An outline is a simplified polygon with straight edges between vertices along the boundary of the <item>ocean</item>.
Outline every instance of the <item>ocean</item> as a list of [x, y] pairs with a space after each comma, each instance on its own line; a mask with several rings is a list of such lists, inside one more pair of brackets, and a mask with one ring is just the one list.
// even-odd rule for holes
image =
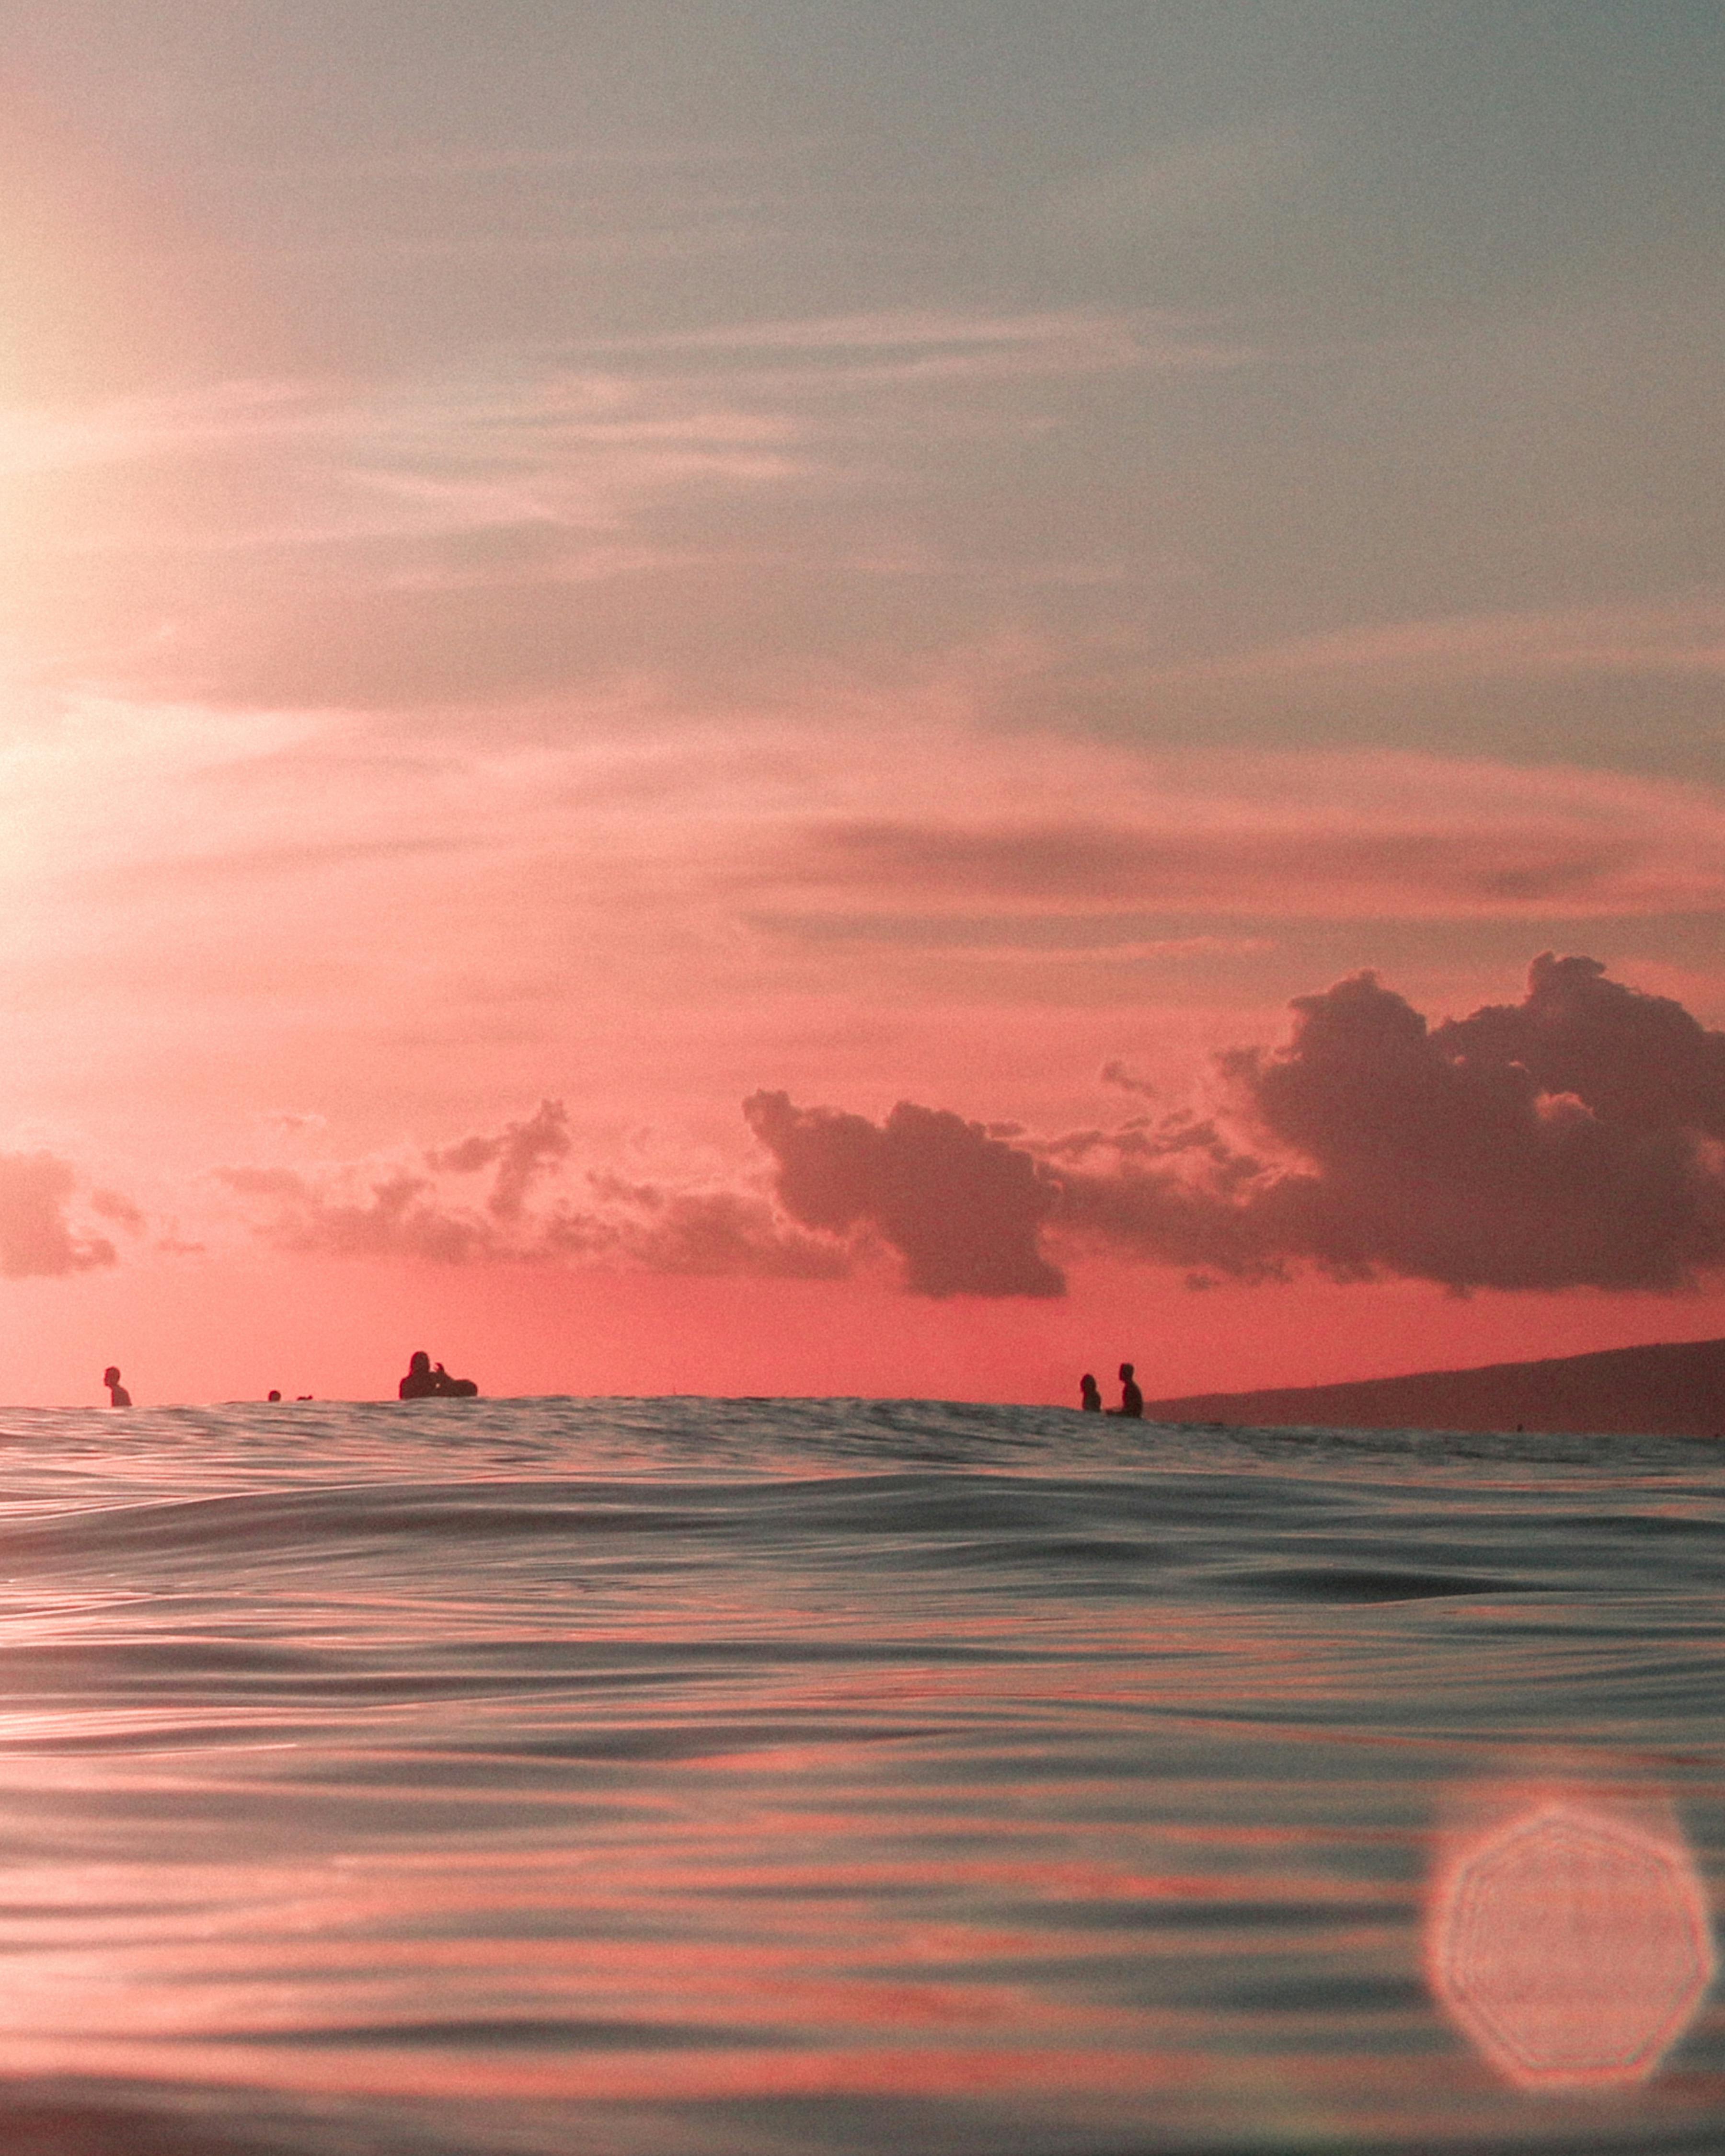
[[8, 1412], [0, 1644], [0, 2149], [21, 2156], [1110, 2156], [1159, 2151], [1717, 2151], [1725, 2148], [1725, 2017], [1712, 1995], [1712, 1906], [1725, 1859], [1725, 1457], [1692, 1440], [1138, 1426], [1058, 1409], [911, 1402], [555, 1399]]

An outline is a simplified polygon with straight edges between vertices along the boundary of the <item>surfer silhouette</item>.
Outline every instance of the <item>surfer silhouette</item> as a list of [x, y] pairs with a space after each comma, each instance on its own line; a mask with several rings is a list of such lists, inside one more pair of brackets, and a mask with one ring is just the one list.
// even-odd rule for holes
[[103, 1383], [109, 1389], [111, 1407], [130, 1407], [133, 1404], [130, 1394], [121, 1381], [121, 1374], [118, 1366], [109, 1366], [103, 1373]]
[[1111, 1415], [1127, 1419], [1142, 1419], [1143, 1404], [1142, 1391], [1135, 1382], [1133, 1364], [1123, 1362], [1119, 1367], [1118, 1373], [1122, 1383], [1122, 1402], [1120, 1407], [1106, 1411]]
[[476, 1397], [479, 1390], [475, 1380], [452, 1378], [440, 1362], [434, 1368], [428, 1353], [421, 1349], [412, 1353], [408, 1371], [400, 1382], [398, 1396], [403, 1400], [434, 1397]]
[[408, 1370], [399, 1383], [398, 1396], [403, 1400], [435, 1396], [440, 1389], [432, 1370], [429, 1353], [423, 1350], [412, 1353]]
[[1082, 1411], [1100, 1412], [1101, 1409], [1101, 1399], [1096, 1379], [1092, 1373], [1086, 1373], [1081, 1377], [1081, 1408]]

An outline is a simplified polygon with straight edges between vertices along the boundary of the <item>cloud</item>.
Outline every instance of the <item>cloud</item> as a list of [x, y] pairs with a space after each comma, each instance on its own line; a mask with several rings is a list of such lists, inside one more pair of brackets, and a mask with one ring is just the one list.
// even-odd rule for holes
[[610, 1204], [608, 1212], [562, 1212], [550, 1221], [545, 1235], [547, 1250], [580, 1258], [624, 1261], [659, 1274], [832, 1280], [850, 1270], [850, 1254], [832, 1239], [807, 1235], [789, 1225], [760, 1196], [735, 1191], [670, 1192], [652, 1184], [629, 1184], [614, 1177], [598, 1175], [588, 1179]]
[[[1707, 1029], [1680, 1002], [1610, 979], [1598, 960], [1544, 953], [1532, 963], [1524, 998], [1433, 1024], [1370, 971], [1296, 999], [1282, 1044], [1233, 1047], [1214, 1058], [1206, 1101], [1162, 1112], [1155, 1090], [1117, 1059], [1103, 1065], [1102, 1082], [1135, 1097], [1122, 1120], [1051, 1133], [901, 1100], [883, 1120], [757, 1090], [742, 1108], [771, 1171], [679, 1184], [577, 1168], [562, 1101], [437, 1148], [365, 1163], [229, 1167], [216, 1172], [259, 1235], [288, 1252], [455, 1265], [582, 1265], [763, 1279], [838, 1279], [890, 1251], [912, 1296], [1055, 1298], [1065, 1292], [1065, 1262], [1084, 1253], [1183, 1268], [1194, 1281], [1281, 1280], [1309, 1267], [1344, 1281], [1400, 1277], [1471, 1288], [1671, 1291], [1725, 1267], [1725, 1033]], [[0, 1270], [56, 1272], [113, 1260], [112, 1245], [67, 1227], [72, 1169], [46, 1156], [0, 1156]], [[109, 1217], [133, 1222], [128, 1201], [102, 1194]]]
[[796, 834], [775, 866], [786, 891], [855, 894], [875, 904], [883, 891], [922, 907], [1156, 911], [1409, 917], [1642, 912], [1717, 904], [1725, 889], [1719, 869], [1720, 803], [1703, 790], [1599, 774], [1522, 773], [1496, 767], [1497, 795], [1485, 793], [1485, 767], [1431, 764], [1428, 792], [1414, 790], [1416, 757], [1307, 758], [1354, 788], [1325, 803], [1317, 794], [1318, 770], [1289, 771], [1290, 798], [1266, 798], [1257, 773], [1232, 796], [1171, 784], [1160, 798], [1142, 783], [1109, 815], [1061, 808], [1028, 821], [1020, 813], [967, 819], [896, 816], [829, 817]]
[[474, 1136], [451, 1147], [426, 1155], [429, 1167], [467, 1174], [495, 1163], [497, 1173], [486, 1203], [488, 1210], [499, 1219], [513, 1221], [521, 1218], [529, 1189], [569, 1153], [571, 1142], [565, 1109], [561, 1102], [546, 1098], [533, 1117], [524, 1122], [510, 1122], [495, 1136]]
[[791, 355], [825, 364], [824, 378], [854, 387], [862, 382], [927, 382], [1008, 379], [1035, 375], [1079, 375], [1140, 367], [1169, 370], [1235, 367], [1248, 355], [1215, 333], [1214, 326], [1172, 315], [1070, 309], [1008, 315], [898, 310], [728, 326], [635, 340], [639, 348], [767, 356]]
[[1606, 978], [1604, 965], [1586, 957], [1557, 957], [1548, 952], [1532, 962], [1525, 1002], [1517, 1006], [1490, 1006], [1437, 1029], [1434, 1037], [1444, 1052], [1520, 1063], [1548, 1095], [1577, 1095], [1625, 1126], [1650, 1132], [1679, 1128], [1725, 1140], [1725, 1034], [1707, 1030], [1675, 999], [1645, 993]]
[[1216, 1059], [1217, 1107], [1013, 1144], [952, 1113], [901, 1102], [883, 1125], [829, 1108], [798, 1109], [783, 1093], [757, 1093], [744, 1112], [777, 1163], [779, 1202], [802, 1224], [840, 1236], [868, 1228], [901, 1255], [913, 1294], [1059, 1295], [1063, 1276], [1045, 1247], [1093, 1250], [1248, 1280], [1276, 1280], [1307, 1265], [1345, 1281], [1400, 1276], [1469, 1288], [1676, 1291], [1725, 1264], [1725, 1034], [1707, 1031], [1677, 1003], [1608, 980], [1597, 961], [1545, 954], [1533, 963], [1524, 1001], [1434, 1025], [1368, 972], [1296, 1001], [1291, 1038], [1280, 1048], [1235, 1048]]
[[1725, 1035], [1706, 1032], [1679, 1004], [1608, 981], [1596, 961], [1543, 955], [1532, 968], [1525, 1001], [1435, 1026], [1368, 972], [1295, 1002], [1291, 1038], [1279, 1050], [1238, 1049], [1219, 1059], [1226, 1115], [1214, 1123], [1163, 1124], [1153, 1143], [1183, 1151], [1177, 1168], [1161, 1158], [1064, 1177], [1060, 1220], [1140, 1255], [1260, 1278], [1305, 1260], [1342, 1280], [1396, 1275], [1468, 1287], [1676, 1290], [1725, 1260]]
[[239, 1167], [216, 1169], [215, 1178], [239, 1197], [265, 1201], [270, 1209], [258, 1231], [276, 1247], [294, 1255], [326, 1255], [348, 1258], [408, 1259], [440, 1264], [467, 1264], [500, 1253], [490, 1225], [482, 1218], [442, 1205], [429, 1179], [400, 1170], [381, 1173], [362, 1196], [350, 1198], [293, 1170]]
[[1122, 1059], [1111, 1059], [1104, 1063], [1098, 1075], [1101, 1082], [1117, 1089], [1148, 1099], [1158, 1098], [1161, 1089], [1132, 1071]]
[[1064, 1276], [1039, 1248], [1039, 1231], [1055, 1207], [1057, 1193], [1043, 1168], [1025, 1152], [952, 1113], [901, 1102], [880, 1127], [858, 1116], [823, 1108], [798, 1109], [785, 1093], [762, 1091], [745, 1101], [744, 1116], [778, 1163], [777, 1195], [788, 1214], [803, 1225], [839, 1236], [870, 1228], [903, 1257], [909, 1291], [937, 1298], [956, 1295], [1057, 1296], [1065, 1291]]
[[[589, 1169], [578, 1204], [559, 1179], [572, 1145], [562, 1102], [547, 1098], [531, 1116], [423, 1153], [418, 1162], [328, 1163], [313, 1170], [244, 1165], [217, 1169], [216, 1179], [241, 1201], [255, 1233], [288, 1253], [459, 1265], [485, 1263], [619, 1267], [667, 1274], [807, 1279], [838, 1278], [850, 1270], [851, 1254], [839, 1240], [804, 1232], [752, 1189], [672, 1188]], [[493, 1169], [490, 1188], [476, 1204], [449, 1194], [444, 1178], [463, 1179]]]
[[1725, 600], [1710, 594], [1676, 602], [1636, 605], [1603, 605], [1546, 612], [1438, 617], [1353, 627], [1158, 671], [1154, 680], [1162, 688], [1228, 681], [1291, 682], [1346, 679], [1397, 685], [1433, 680], [1568, 677], [1582, 674], [1716, 678], [1725, 670]]
[[76, 1174], [69, 1163], [44, 1151], [32, 1153], [0, 1153], [0, 1273], [8, 1277], [59, 1276], [115, 1264], [115, 1245], [102, 1236], [80, 1234], [68, 1223], [67, 1207], [78, 1183]]
[[91, 1192], [88, 1201], [91, 1210], [104, 1219], [110, 1220], [133, 1233], [141, 1232], [146, 1224], [145, 1214], [122, 1194], [107, 1189], [95, 1189]]

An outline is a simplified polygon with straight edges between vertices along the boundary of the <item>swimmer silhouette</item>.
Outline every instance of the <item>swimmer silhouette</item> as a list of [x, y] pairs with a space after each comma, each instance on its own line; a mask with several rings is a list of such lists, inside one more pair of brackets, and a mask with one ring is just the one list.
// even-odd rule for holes
[[1122, 1382], [1122, 1403], [1119, 1408], [1107, 1410], [1108, 1414], [1125, 1419], [1142, 1419], [1143, 1411], [1142, 1394], [1134, 1378], [1134, 1365], [1123, 1362], [1119, 1367], [1119, 1377]]
[[416, 1351], [411, 1355], [408, 1371], [400, 1382], [398, 1396], [403, 1400], [435, 1396], [439, 1389], [437, 1381], [432, 1372], [429, 1356], [425, 1351]]
[[1101, 1396], [1096, 1380], [1092, 1373], [1086, 1373], [1081, 1377], [1081, 1409], [1084, 1411], [1100, 1411], [1101, 1408]]
[[279, 1389], [272, 1389], [267, 1395], [268, 1402], [272, 1404], [280, 1402], [282, 1396]]
[[111, 1407], [129, 1407], [132, 1405], [131, 1395], [121, 1381], [121, 1371], [117, 1366], [109, 1366], [103, 1373], [103, 1382], [110, 1392]]
[[477, 1397], [478, 1389], [475, 1381], [452, 1378], [439, 1362], [433, 1369], [428, 1353], [416, 1350], [411, 1356], [408, 1372], [399, 1383], [398, 1396], [402, 1400], [434, 1397]]

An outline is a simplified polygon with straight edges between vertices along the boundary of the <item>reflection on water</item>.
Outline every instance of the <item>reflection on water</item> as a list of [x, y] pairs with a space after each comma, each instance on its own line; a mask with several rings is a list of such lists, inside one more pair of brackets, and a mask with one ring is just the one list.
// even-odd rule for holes
[[1691, 2024], [1713, 1979], [1714, 1960], [1706, 1897], [1691, 1853], [1675, 1821], [1650, 1827], [1647, 1809], [1577, 1792], [1541, 1794], [1466, 1840], [1452, 1855], [1435, 1885], [1428, 1919], [1428, 1964], [1435, 1994], [1486, 2057], [1510, 2079], [1527, 2087], [1601, 2087], [1645, 2080]]
[[1725, 2022], [1712, 1997], [1705, 1896], [1725, 1845], [1721, 1497], [1710, 1453], [1681, 1445], [1172, 1432], [1041, 1411], [897, 1404], [677, 1402], [133, 1412], [119, 1450], [110, 1417], [11, 1416], [0, 1548], [0, 2149], [392, 2156], [1132, 2155], [1157, 2150], [1707, 2150], [1725, 2147]]

